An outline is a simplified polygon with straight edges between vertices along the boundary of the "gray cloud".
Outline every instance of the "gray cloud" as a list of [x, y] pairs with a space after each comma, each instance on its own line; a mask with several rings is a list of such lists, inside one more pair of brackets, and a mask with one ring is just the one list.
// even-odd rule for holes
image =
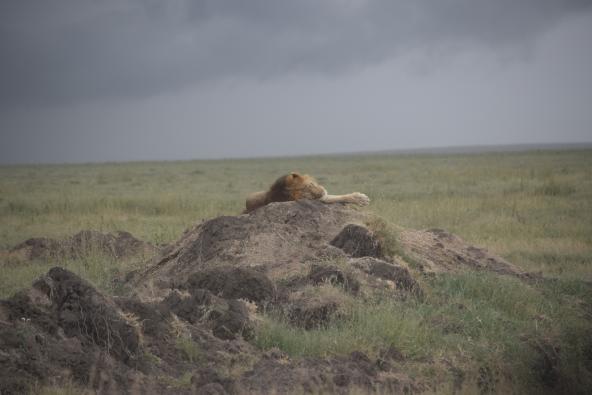
[[382, 62], [415, 49], [490, 48], [494, 50], [530, 44], [540, 35], [557, 24], [561, 19], [590, 8], [592, 2], [585, 0], [401, 0], [303, 0], [295, 1], [263, 0], [235, 1], [213, 0], [192, 1], [124, 0], [103, 1], [91, 0], [8, 0], [0, 3], [0, 105], [5, 108], [76, 103], [96, 99], [144, 97], [178, 90], [192, 84], [213, 82], [225, 79], [269, 79], [291, 73], [302, 74], [308, 73], [327, 74], [341, 73]]

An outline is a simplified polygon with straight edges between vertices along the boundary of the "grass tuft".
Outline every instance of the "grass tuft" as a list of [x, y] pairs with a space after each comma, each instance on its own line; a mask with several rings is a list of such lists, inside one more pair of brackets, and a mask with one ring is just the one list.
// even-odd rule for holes
[[187, 361], [194, 363], [199, 362], [205, 360], [205, 355], [199, 345], [194, 341], [190, 338], [186, 337], [178, 337], [176, 340], [176, 348], [180, 351]]

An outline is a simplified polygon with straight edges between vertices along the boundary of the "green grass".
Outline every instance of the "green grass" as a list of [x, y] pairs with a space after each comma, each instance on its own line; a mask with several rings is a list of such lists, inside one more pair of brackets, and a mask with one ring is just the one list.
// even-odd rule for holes
[[444, 359], [451, 360], [466, 373], [467, 379], [477, 382], [483, 368], [497, 375], [504, 374], [503, 380], [515, 390], [533, 393], [549, 390], [540, 384], [545, 380], [555, 380], [544, 368], [544, 353], [558, 352], [560, 356], [557, 378], [568, 392], [583, 393], [592, 385], [590, 323], [589, 318], [583, 317], [577, 302], [592, 302], [592, 287], [580, 281], [565, 280], [529, 286], [517, 279], [485, 273], [470, 272], [462, 274], [445, 274], [429, 279], [424, 285], [428, 295], [422, 299], [394, 300], [390, 298], [380, 298], [373, 301], [354, 300], [350, 307], [327, 327], [308, 331], [291, 325], [280, 316], [272, 314], [267, 316], [258, 329], [254, 344], [263, 349], [276, 347], [294, 357], [324, 357], [334, 355], [346, 355], [354, 351], [363, 351], [374, 357], [391, 345], [403, 353], [409, 366], [417, 362], [433, 361], [433, 369], [444, 369], [437, 364]]
[[435, 340], [433, 330], [423, 325], [421, 312], [404, 305], [386, 301], [370, 303], [356, 302], [340, 313], [343, 317], [333, 321], [328, 327], [310, 330], [294, 327], [280, 317], [273, 315], [268, 316], [261, 324], [257, 331], [255, 343], [259, 347], [265, 349], [277, 347], [293, 356], [309, 356], [324, 357], [332, 355], [345, 354], [362, 350], [376, 355], [380, 348], [390, 344], [394, 344], [408, 355], [415, 357], [424, 357], [429, 354]]
[[119, 294], [122, 290], [121, 286], [126, 273], [139, 267], [139, 261], [127, 260], [129, 261], [118, 261], [112, 257], [103, 255], [98, 253], [94, 253], [77, 259], [66, 259], [42, 261], [40, 260], [28, 263], [0, 264], [0, 298], [4, 298], [9, 296], [20, 289], [28, 286], [37, 278], [41, 275], [47, 273], [52, 267], [59, 266], [63, 267], [75, 273], [86, 280], [92, 283], [101, 290], [109, 294]]

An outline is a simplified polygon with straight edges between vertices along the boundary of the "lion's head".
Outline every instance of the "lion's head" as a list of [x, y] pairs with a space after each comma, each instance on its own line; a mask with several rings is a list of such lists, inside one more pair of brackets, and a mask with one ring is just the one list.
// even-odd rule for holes
[[324, 187], [323, 187], [312, 177], [308, 175], [302, 175], [296, 172], [292, 172], [284, 178], [285, 186], [294, 200], [303, 199], [319, 199], [327, 193]]

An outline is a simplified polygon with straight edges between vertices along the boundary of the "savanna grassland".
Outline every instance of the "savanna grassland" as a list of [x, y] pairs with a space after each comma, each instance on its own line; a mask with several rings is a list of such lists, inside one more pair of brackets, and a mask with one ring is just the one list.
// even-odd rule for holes
[[58, 238], [86, 229], [104, 231], [127, 230], [141, 239], [159, 244], [174, 241], [190, 224], [219, 215], [235, 215], [243, 210], [245, 196], [251, 191], [265, 189], [279, 175], [294, 170], [313, 174], [333, 194], [361, 191], [369, 195], [372, 201], [369, 209], [391, 223], [418, 229], [432, 227], [444, 228], [475, 244], [486, 247], [527, 270], [541, 271], [547, 276], [592, 280], [592, 150], [576, 151], [547, 151], [516, 153], [490, 153], [475, 155], [379, 155], [212, 161], [162, 162], [0, 167], [0, 248], [6, 249], [27, 238], [44, 236]]
[[[411, 228], [443, 228], [503, 257], [526, 271], [539, 272], [549, 280], [527, 286], [519, 280], [480, 273], [450, 274], [420, 279], [426, 293], [423, 299], [377, 301], [371, 304], [349, 303], [346, 318], [326, 328], [307, 331], [291, 327], [277, 317], [265, 317], [253, 342], [261, 348], [278, 347], [292, 356], [321, 356], [362, 350], [371, 354], [391, 343], [406, 356], [405, 372], [419, 378], [448, 380], [452, 391], [458, 381], [474, 381], [473, 390], [505, 392], [585, 392], [592, 384], [592, 150], [544, 151], [468, 154], [363, 155], [241, 160], [162, 162], [0, 167], [0, 250], [6, 250], [27, 238], [46, 236], [60, 239], [86, 228], [106, 232], [125, 230], [144, 240], [160, 245], [176, 240], [187, 227], [203, 219], [241, 213], [247, 193], [267, 188], [277, 176], [293, 170], [313, 174], [333, 194], [362, 191], [372, 199], [368, 209], [388, 223]], [[143, 264], [134, 260], [123, 264], [92, 253], [86, 258], [59, 262], [109, 293], [119, 292], [112, 280]], [[0, 297], [6, 297], [48, 270], [56, 262], [8, 263], [0, 264]], [[340, 292], [321, 288], [319, 292]]]

